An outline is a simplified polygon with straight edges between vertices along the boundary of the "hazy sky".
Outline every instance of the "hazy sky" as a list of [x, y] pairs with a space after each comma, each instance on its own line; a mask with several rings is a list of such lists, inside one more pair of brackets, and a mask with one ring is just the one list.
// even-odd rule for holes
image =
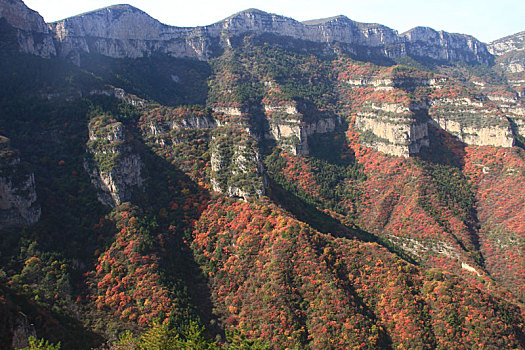
[[402, 32], [417, 26], [429, 26], [439, 30], [470, 34], [483, 41], [488, 42], [504, 36], [525, 30], [525, 0], [299, 0], [217, 0], [213, 1], [197, 0], [176, 1], [145, 0], [23, 0], [29, 7], [39, 12], [47, 22], [54, 21], [99, 8], [119, 3], [128, 3], [144, 11], [164, 23], [177, 26], [194, 26], [211, 24], [247, 8], [255, 8], [293, 18], [300, 21], [334, 16], [341, 14], [357, 21], [381, 23]]

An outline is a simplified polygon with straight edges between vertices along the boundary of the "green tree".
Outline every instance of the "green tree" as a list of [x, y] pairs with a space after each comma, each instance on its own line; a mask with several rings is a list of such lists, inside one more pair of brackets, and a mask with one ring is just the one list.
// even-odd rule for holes
[[141, 335], [140, 340], [140, 349], [147, 350], [165, 350], [178, 349], [177, 344], [177, 336], [173, 330], [169, 329], [167, 322], [163, 322], [161, 325], [158, 321], [154, 321], [152, 327], [147, 331]]
[[138, 350], [139, 340], [137, 337], [135, 337], [131, 331], [127, 330], [119, 335], [119, 339], [117, 343], [113, 344], [112, 343], [111, 349], [114, 350]]
[[60, 348], [60, 342], [55, 345], [54, 344], [50, 344], [47, 340], [42, 339], [38, 340], [36, 337], [32, 336], [31, 335], [28, 339], [29, 344], [27, 347], [23, 348], [19, 348], [19, 350], [34, 350], [38, 349], [49, 350], [59, 350]]
[[191, 322], [187, 329], [182, 338], [177, 337], [176, 342], [176, 349], [186, 349], [205, 350], [209, 350], [218, 349], [219, 347], [217, 343], [206, 340], [203, 335], [204, 327], [195, 322]]
[[259, 339], [254, 340], [246, 338], [240, 331], [236, 330], [232, 332], [227, 332], [226, 336], [229, 344], [225, 349], [232, 350], [242, 350], [246, 349], [257, 350], [266, 350], [271, 349], [271, 345], [266, 343]]

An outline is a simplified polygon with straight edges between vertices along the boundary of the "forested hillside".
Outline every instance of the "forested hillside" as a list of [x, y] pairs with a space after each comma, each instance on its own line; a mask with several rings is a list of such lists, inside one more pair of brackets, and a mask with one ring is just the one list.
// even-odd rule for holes
[[452, 62], [430, 57], [366, 57], [323, 43], [270, 33], [247, 32], [230, 36], [229, 44], [203, 60], [160, 53], [130, 58], [83, 52], [74, 57], [40, 57], [19, 51], [20, 29], [1, 17], [0, 26], [0, 348], [21, 348], [42, 338], [65, 349], [251, 349], [498, 349], [525, 348], [525, 259], [523, 253], [525, 234], [525, 122], [523, 89], [503, 67], [504, 61]]

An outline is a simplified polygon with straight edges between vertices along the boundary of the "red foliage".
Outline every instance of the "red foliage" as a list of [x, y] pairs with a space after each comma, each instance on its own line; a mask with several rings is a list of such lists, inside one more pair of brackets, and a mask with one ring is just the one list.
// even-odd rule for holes
[[193, 250], [209, 278], [214, 302], [226, 328], [238, 330], [249, 338], [261, 338], [278, 347], [345, 348], [374, 348], [387, 346], [390, 337], [393, 347], [407, 348], [424, 347], [431, 348], [440, 347], [471, 348], [478, 343], [511, 345], [517, 343], [517, 333], [505, 322], [494, 322], [494, 315], [501, 315], [504, 302], [495, 300], [476, 288], [470, 287], [463, 281], [437, 269], [426, 275], [376, 244], [360, 242], [318, 233], [271, 204], [251, 204], [219, 199], [208, 207], [196, 224], [194, 232]]
[[519, 149], [509, 149], [490, 147], [466, 147], [465, 171], [477, 188], [478, 216], [481, 226], [479, 233], [480, 237], [481, 250], [485, 258], [487, 269], [493, 277], [518, 295], [521, 299], [525, 301], [525, 258], [522, 243], [525, 239], [525, 189], [523, 185], [525, 181], [525, 167], [524, 152]]
[[124, 211], [116, 215], [121, 229], [115, 236], [115, 242], [104, 252], [100, 256], [94, 272], [91, 274], [92, 284], [96, 294], [94, 298], [97, 308], [110, 310], [119, 318], [138, 322], [141, 326], [159, 317], [169, 317], [173, 309], [177, 305], [175, 301], [171, 299], [167, 288], [163, 286], [159, 273], [158, 258], [155, 254], [144, 255], [140, 250], [140, 245], [144, 243], [144, 236], [137, 232], [137, 219], [128, 212]]
[[314, 197], [319, 197], [319, 187], [315, 180], [310, 166], [302, 155], [297, 155], [293, 156], [285, 152], [281, 155], [286, 161], [286, 167], [282, 169], [281, 173], [283, 174], [287, 181], [295, 185], [297, 188]]

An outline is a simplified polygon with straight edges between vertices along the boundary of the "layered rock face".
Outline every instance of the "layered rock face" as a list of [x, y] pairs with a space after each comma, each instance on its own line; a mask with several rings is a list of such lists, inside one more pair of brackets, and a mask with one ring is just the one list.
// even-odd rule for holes
[[[342, 16], [303, 22], [253, 9], [243, 11], [212, 25], [192, 28], [184, 28], [165, 25], [154, 19], [142, 11], [128, 5], [117, 5], [83, 14], [46, 25], [37, 13], [27, 8], [20, 0], [1, 0], [0, 5], [0, 14], [14, 27], [19, 29], [19, 42], [23, 51], [45, 57], [55, 56], [68, 57], [79, 65], [81, 53], [95, 53], [118, 58], [134, 58], [148, 56], [154, 54], [165, 54], [176, 57], [190, 57], [204, 60], [216, 55], [221, 49], [232, 45], [230, 38], [250, 34], [273, 34], [279, 36], [325, 44], [330, 50], [343, 49], [350, 53], [395, 58], [408, 56], [423, 57], [452, 62], [460, 61], [487, 64], [492, 61], [492, 56], [484, 44], [469, 36], [435, 31], [429, 28], [416, 28], [400, 35], [393, 29], [377, 24], [359, 23]], [[54, 43], [51, 39], [50, 32], [54, 37]], [[336, 47], [335, 43], [343, 44]]]
[[[525, 31], [499, 39], [490, 43], [488, 47], [491, 53], [497, 56], [495, 62], [500, 69], [505, 72], [510, 85], [517, 91], [520, 96], [524, 96], [525, 88]], [[517, 114], [525, 115], [521, 110]]]
[[39, 219], [41, 214], [40, 206], [37, 203], [37, 196], [35, 188], [35, 181], [34, 174], [27, 169], [21, 162], [20, 158], [17, 151], [11, 148], [9, 140], [0, 135], [0, 228], [29, 225], [36, 223]]
[[[418, 112], [408, 109], [404, 113], [396, 113], [388, 108], [375, 106], [379, 112], [358, 113], [355, 122], [355, 128], [361, 132], [360, 138], [364, 144], [375, 148], [380, 151], [391, 155], [408, 157], [419, 153], [422, 147], [431, 147], [428, 132], [429, 124], [446, 131], [467, 145], [506, 147], [512, 147], [515, 143], [516, 135], [523, 127], [522, 119], [513, 119], [499, 114], [495, 111], [488, 109], [484, 110], [481, 103], [473, 105], [472, 101], [463, 99], [451, 100], [432, 100], [429, 110], [425, 110], [426, 118], [416, 117]], [[513, 131], [512, 122], [516, 125]]]
[[429, 125], [442, 129], [467, 145], [506, 147], [512, 147], [523, 133], [525, 121], [521, 100], [515, 95], [508, 91], [502, 96], [494, 86], [480, 83], [467, 86], [457, 81], [438, 75], [418, 76], [422, 73], [409, 72], [389, 73], [379, 71], [377, 76], [357, 76], [340, 82], [343, 95], [360, 96], [360, 103], [353, 102], [351, 113], [355, 113], [355, 127], [360, 133], [360, 140], [365, 144], [387, 154], [405, 157], [419, 153], [422, 147], [432, 147], [429, 140], [428, 129]]
[[92, 90], [88, 93], [92, 96], [95, 95], [101, 95], [114, 97], [123, 101], [133, 106], [139, 107], [146, 105], [147, 101], [136, 96], [137, 95], [130, 94], [126, 92], [120, 88], [116, 88], [112, 86], [108, 86], [103, 89]]
[[56, 56], [56, 50], [52, 35], [42, 17], [36, 12], [30, 9], [20, 0], [2, 0], [0, 3], [0, 21], [4, 20], [15, 29], [16, 35], [16, 40], [21, 51], [27, 53], [47, 58]]
[[220, 122], [215, 119], [212, 115], [199, 111], [193, 111], [189, 109], [180, 108], [179, 110], [172, 108], [167, 108], [168, 111], [161, 117], [157, 117], [149, 116], [146, 112], [142, 126], [142, 132], [145, 137], [154, 139], [154, 142], [162, 145], [179, 144], [186, 141], [181, 139], [182, 134], [187, 130], [203, 129], [210, 130], [219, 126]]
[[420, 152], [421, 148], [429, 146], [428, 129], [428, 124], [424, 122], [420, 122], [411, 117], [405, 118], [386, 118], [388, 119], [378, 118], [373, 115], [360, 115], [356, 118], [355, 127], [362, 132], [361, 138], [363, 143], [385, 153], [397, 156], [409, 157]]
[[383, 76], [359, 76], [345, 79], [340, 82], [343, 98], [348, 94], [352, 96], [356, 94], [366, 97], [358, 102], [353, 99], [349, 102], [353, 103], [350, 113], [355, 113], [354, 127], [360, 134], [361, 143], [391, 155], [407, 157], [419, 153], [422, 147], [429, 147], [428, 122], [428, 104], [424, 101], [415, 101], [407, 91], [414, 92], [417, 88], [432, 86], [436, 83], [435, 79], [428, 77], [417, 78], [408, 76], [399, 76], [391, 73]]
[[126, 134], [122, 123], [116, 121], [106, 116], [102, 116], [93, 119], [90, 123], [89, 130], [88, 152], [92, 155], [92, 159], [87, 158], [84, 165], [90, 176], [93, 184], [98, 190], [98, 198], [101, 203], [113, 207], [132, 199], [133, 193], [143, 188], [144, 180], [141, 175], [143, 164], [139, 155], [133, 151], [132, 147], [126, 138]]
[[442, 99], [433, 101], [429, 113], [432, 119], [431, 124], [439, 127], [455, 136], [466, 144], [482, 146], [513, 147], [515, 136], [512, 130], [511, 125], [507, 117], [500, 115], [496, 111], [486, 107], [482, 102], [478, 101], [477, 102], [467, 98], [460, 98], [458, 99]]
[[202, 59], [208, 56], [209, 52], [204, 37], [185, 28], [178, 28], [165, 25], [154, 19], [145, 13], [129, 5], [117, 5], [49, 24], [49, 28], [55, 33], [55, 40], [60, 57], [69, 57], [75, 61], [78, 61], [80, 53], [96, 53], [115, 58], [134, 58], [148, 56], [153, 53], [166, 54], [177, 57], [192, 57]]
[[473, 62], [487, 64], [493, 59], [484, 44], [469, 36], [435, 31], [429, 28], [417, 28], [400, 36], [396, 31], [381, 25], [355, 22], [343, 16], [320, 20], [303, 22], [253, 9], [241, 12], [222, 21], [208, 26], [192, 28], [181, 28], [164, 25], [138, 9], [125, 5], [119, 5], [81, 15], [50, 24], [49, 28], [55, 33], [60, 56], [66, 56], [83, 52], [94, 52], [113, 57], [140, 57], [158, 53], [162, 53], [178, 57], [191, 57], [206, 59], [213, 56], [218, 46], [224, 47], [231, 46], [230, 38], [247, 34], [261, 34], [268, 33], [302, 40], [328, 44], [341, 43], [349, 45], [349, 52], [357, 52], [359, 47], [368, 47], [373, 49], [371, 53], [392, 58], [411, 56], [427, 57], [440, 60]]
[[494, 41], [490, 43], [487, 47], [490, 53], [494, 55], [500, 56], [509, 52], [514, 51], [525, 51], [525, 31], [523, 31]]
[[416, 57], [426, 57], [437, 60], [452, 62], [473, 62], [487, 64], [491, 63], [492, 60], [485, 44], [479, 41], [472, 36], [439, 31], [426, 27], [416, 27], [400, 35], [406, 40], [407, 56]]
[[318, 118], [320, 119], [308, 118], [311, 120], [305, 121], [302, 113], [300, 113], [295, 105], [273, 106], [265, 104], [264, 108], [269, 127], [265, 134], [265, 138], [275, 140], [279, 145], [292, 154], [298, 154], [309, 155], [308, 137], [313, 135], [334, 132], [336, 128], [340, 123], [339, 119], [334, 117], [328, 118]]

